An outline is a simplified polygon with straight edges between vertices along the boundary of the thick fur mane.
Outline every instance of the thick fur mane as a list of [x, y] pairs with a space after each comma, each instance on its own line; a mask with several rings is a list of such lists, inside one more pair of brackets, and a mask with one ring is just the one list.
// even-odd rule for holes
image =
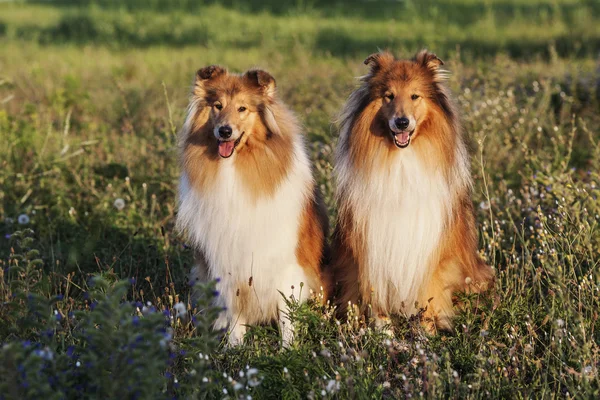
[[[431, 291], [436, 293], [437, 307], [450, 315], [449, 292], [464, 285], [464, 276], [475, 276], [480, 260], [476, 254], [477, 240], [470, 204], [471, 182], [468, 153], [458, 115], [445, 83], [447, 73], [439, 68], [442, 62], [432, 53], [420, 52], [411, 60], [397, 60], [389, 53], [378, 53], [364, 61], [371, 66], [370, 73], [360, 78], [360, 85], [351, 93], [338, 119], [340, 135], [336, 152], [335, 176], [337, 181], [338, 221], [333, 239], [334, 259], [333, 270], [341, 295], [338, 302], [343, 310], [348, 301], [362, 301], [363, 306], [372, 304], [374, 312], [386, 314], [400, 311], [413, 312], [416, 302], [423, 308]], [[396, 90], [401, 102], [407, 97], [408, 106], [415, 107], [410, 101], [412, 90], [416, 89], [422, 96], [419, 120], [415, 137], [407, 148], [396, 148], [388, 125], [389, 117], [383, 110], [390, 88]], [[442, 270], [439, 266], [453, 263], [460, 256], [462, 260], [448, 285], [436, 291], [432, 288]], [[466, 244], [458, 256], [451, 258], [451, 247], [464, 240]], [[410, 93], [402, 92], [400, 88], [412, 88]]]

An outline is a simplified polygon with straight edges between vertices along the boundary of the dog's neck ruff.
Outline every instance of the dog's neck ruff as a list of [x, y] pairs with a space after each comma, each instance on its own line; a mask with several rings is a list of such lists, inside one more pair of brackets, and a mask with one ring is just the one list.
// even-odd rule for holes
[[[252, 281], [251, 293], [243, 311], [249, 324], [266, 321], [275, 317], [277, 303], [280, 298], [279, 290], [286, 289], [278, 286], [283, 276], [299, 270], [296, 253], [301, 215], [313, 183], [309, 160], [301, 136], [294, 140], [292, 164], [274, 194], [255, 199], [240, 181], [241, 177], [233, 163], [225, 162], [219, 166], [215, 183], [208, 192], [201, 192], [189, 182], [187, 174], [182, 175], [179, 189], [180, 201], [177, 222], [178, 228], [187, 232], [188, 238], [196, 248], [202, 251], [208, 263], [209, 278], [221, 280], [218, 286], [220, 293], [219, 300], [226, 308], [234, 307], [239, 287], [248, 288], [248, 281]], [[304, 279], [299, 277], [296, 286]]]
[[455, 190], [452, 180], [442, 171], [433, 171], [425, 165], [424, 156], [410, 146], [399, 153], [385, 168], [373, 170], [369, 173], [364, 173], [360, 166], [354, 167], [349, 157], [339, 157], [336, 172], [340, 192], [344, 198], [340, 199], [341, 205], [352, 217], [354, 231], [362, 240], [359, 278], [363, 287], [362, 291], [371, 290], [371, 301], [379, 307], [378, 311], [386, 313], [400, 312], [413, 313], [420, 289], [431, 274], [431, 265], [436, 259], [441, 237], [451, 214]]

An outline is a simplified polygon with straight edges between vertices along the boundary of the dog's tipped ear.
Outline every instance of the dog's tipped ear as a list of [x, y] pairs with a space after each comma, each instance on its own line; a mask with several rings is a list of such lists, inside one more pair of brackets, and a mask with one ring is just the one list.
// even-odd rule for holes
[[215, 65], [211, 65], [200, 69], [196, 72], [194, 85], [193, 90], [193, 94], [199, 98], [203, 97], [206, 93], [205, 88], [206, 83], [222, 75], [227, 74], [227, 70], [221, 66]]
[[419, 52], [415, 57], [416, 61], [423, 66], [434, 71], [441, 67], [444, 63], [437, 55], [424, 49]]
[[223, 67], [216, 65], [211, 65], [206, 67], [199, 69], [196, 74], [196, 81], [201, 82], [213, 79], [217, 77], [226, 73], [227, 71]]
[[267, 97], [272, 98], [275, 96], [276, 88], [276, 82], [272, 75], [263, 70], [255, 69], [247, 71], [244, 75], [244, 79], [252, 86], [259, 88]]
[[415, 57], [415, 61], [423, 67], [429, 69], [433, 74], [435, 82], [439, 82], [446, 81], [449, 77], [449, 72], [441, 68], [445, 63], [435, 54], [428, 51], [424, 49], [418, 53]]
[[383, 52], [375, 53], [370, 55], [364, 60], [364, 64], [370, 66], [372, 73], [376, 72], [386, 67], [394, 61], [394, 56], [390, 53], [385, 51]]

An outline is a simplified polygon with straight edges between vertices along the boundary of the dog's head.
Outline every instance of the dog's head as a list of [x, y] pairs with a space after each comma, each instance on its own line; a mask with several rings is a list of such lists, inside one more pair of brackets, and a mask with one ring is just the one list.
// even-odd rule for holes
[[199, 102], [209, 109], [209, 122], [211, 129], [209, 134], [212, 134], [217, 143], [219, 157], [228, 158], [244, 147], [251, 136], [257, 136], [261, 135], [265, 137], [278, 133], [278, 128], [269, 106], [275, 102], [276, 88], [275, 79], [267, 72], [260, 70], [250, 70], [241, 75], [229, 74], [227, 70], [219, 66], [212, 65], [201, 69], [197, 72], [195, 82], [193, 94]]
[[430, 116], [430, 112], [434, 109], [444, 108], [443, 102], [445, 98], [441, 82], [446, 79], [446, 72], [441, 69], [443, 62], [434, 54], [423, 50], [410, 60], [397, 60], [390, 52], [381, 52], [368, 56], [364, 63], [370, 66], [370, 72], [364, 79], [368, 86], [371, 101], [381, 102], [381, 106], [377, 114], [378, 124], [382, 130], [389, 133], [389, 137], [398, 148], [406, 148], [419, 134], [419, 129]]

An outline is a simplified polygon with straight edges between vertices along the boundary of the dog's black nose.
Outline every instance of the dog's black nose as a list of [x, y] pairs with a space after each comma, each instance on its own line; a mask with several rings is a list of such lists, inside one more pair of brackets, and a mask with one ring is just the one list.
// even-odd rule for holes
[[395, 122], [396, 127], [401, 130], [404, 130], [408, 128], [410, 122], [408, 118], [404, 117], [400, 117], [402, 118], [396, 118], [394, 122]]
[[232, 129], [230, 126], [226, 125], [225, 126], [221, 126], [218, 131], [221, 138], [226, 139], [230, 138], [232, 134]]

